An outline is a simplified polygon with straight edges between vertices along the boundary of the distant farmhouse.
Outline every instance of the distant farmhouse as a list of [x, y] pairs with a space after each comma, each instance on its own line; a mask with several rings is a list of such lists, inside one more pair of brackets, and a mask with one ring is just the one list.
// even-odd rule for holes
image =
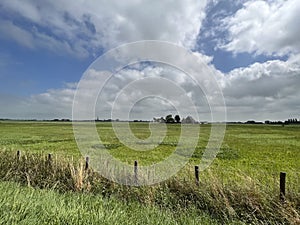
[[182, 119], [182, 121], [179, 116], [180, 115], [176, 115], [173, 119], [172, 115], [168, 115], [164, 118], [165, 117], [154, 117], [153, 120], [154, 123], [175, 123], [192, 124], [198, 124], [198, 122], [191, 116], [187, 116], [187, 117]]
[[197, 124], [198, 122], [191, 116], [187, 116], [186, 118], [182, 119], [182, 123], [185, 124]]

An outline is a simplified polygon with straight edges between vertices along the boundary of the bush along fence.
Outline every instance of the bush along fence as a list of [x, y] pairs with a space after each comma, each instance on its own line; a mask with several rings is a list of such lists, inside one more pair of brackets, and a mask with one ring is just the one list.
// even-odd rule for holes
[[[0, 180], [5, 181], [12, 181], [33, 187], [54, 189], [60, 192], [76, 192], [100, 194], [104, 197], [112, 197], [119, 198], [123, 201], [137, 201], [147, 205], [148, 204], [179, 210], [185, 210], [192, 207], [198, 210], [205, 211], [220, 221], [230, 218], [237, 218], [247, 223], [254, 223], [260, 221], [267, 224], [273, 223], [280, 224], [288, 223], [292, 224], [300, 222], [299, 214], [300, 204], [300, 194], [295, 190], [286, 190], [286, 181], [287, 173], [281, 172], [278, 177], [277, 187], [266, 189], [262, 188], [261, 184], [253, 179], [238, 173], [235, 175], [243, 178], [233, 182], [224, 184], [221, 178], [218, 177], [208, 170], [204, 175], [200, 174], [198, 166], [172, 177], [168, 180], [158, 184], [150, 186], [133, 186], [120, 185], [102, 177], [90, 167], [90, 157], [76, 161], [64, 159], [51, 154], [46, 155], [40, 154], [23, 154], [20, 150], [15, 153], [4, 151], [0, 151]], [[133, 167], [132, 178], [136, 185], [138, 185], [140, 178], [138, 161], [135, 161]]]

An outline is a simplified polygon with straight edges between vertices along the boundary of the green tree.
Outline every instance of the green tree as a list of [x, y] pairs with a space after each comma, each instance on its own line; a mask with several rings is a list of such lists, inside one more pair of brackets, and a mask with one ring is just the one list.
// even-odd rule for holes
[[180, 116], [178, 115], [175, 116], [175, 121], [178, 123], [180, 123]]
[[175, 121], [171, 114], [169, 115], [167, 115], [165, 120], [167, 124], [168, 123], [174, 123]]

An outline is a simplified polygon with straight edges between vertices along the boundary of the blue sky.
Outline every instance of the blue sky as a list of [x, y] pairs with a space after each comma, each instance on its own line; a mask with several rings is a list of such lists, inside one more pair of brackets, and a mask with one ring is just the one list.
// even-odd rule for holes
[[[293, 117], [300, 118], [299, 90], [300, 60], [300, 29], [295, 22], [300, 20], [300, 2], [296, 0], [276, 0], [270, 1], [248, 0], [215, 0], [199, 1], [193, 0], [183, 1], [177, 0], [158, 3], [131, 0], [123, 3], [112, 1], [54, 1], [12, 0], [2, 0], [0, 6], [0, 118], [28, 118], [46, 119], [71, 117], [72, 106], [71, 102], [72, 94], [83, 73], [97, 57], [114, 47], [129, 42], [145, 40], [162, 40], [177, 44], [199, 54], [215, 72], [220, 75], [219, 81], [226, 101], [229, 120], [268, 119], [281, 120]], [[151, 119], [151, 114], [145, 117], [136, 115], [140, 118]]]

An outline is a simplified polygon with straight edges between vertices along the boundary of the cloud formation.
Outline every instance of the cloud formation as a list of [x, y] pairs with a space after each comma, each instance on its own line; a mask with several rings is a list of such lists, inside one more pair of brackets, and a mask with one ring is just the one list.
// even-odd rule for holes
[[300, 27], [296, 21], [300, 21], [300, 1], [296, 0], [281, 0], [269, 1], [255, 0], [253, 1], [248, 1], [233, 15], [223, 19], [222, 28], [226, 30], [228, 33], [227, 41], [221, 45], [221, 48], [237, 53], [245, 52], [259, 54], [282, 56], [288, 54], [300, 52]]
[[0, 30], [4, 35], [2, 38], [12, 39], [22, 46], [33, 49], [40, 48], [62, 53], [66, 53], [80, 57], [96, 54], [103, 49], [107, 50], [120, 44], [130, 42], [142, 40], [161, 40], [173, 42], [188, 48], [192, 48], [195, 44], [205, 13], [206, 0], [200, 1], [194, 0], [180, 1], [182, 0], [154, 2], [149, 0], [136, 1], [138, 0], [129, 0], [125, 2], [121, 2], [116, 0], [110, 1], [94, 1], [90, 0], [82, 1], [74, 1], [66, 0], [56, 1], [46, 0], [42, 2], [27, 0], [20, 1], [16, 0], [3, 0], [0, 4], [1, 10], [5, 16], [0, 16]]
[[[67, 0], [55, 1], [46, 0], [41, 3], [29, 0], [1, 0], [0, 8], [3, 13], [0, 17], [0, 26], [1, 38], [11, 39], [20, 45], [30, 49], [53, 51], [60, 54], [74, 55], [78, 57], [88, 57], [126, 42], [150, 39], [169, 41], [191, 49], [196, 45], [202, 22], [205, 17], [205, 8], [210, 1], [215, 5], [224, 0], [200, 1], [193, 0], [183, 1], [179, 0], [159, 2], [130, 0], [125, 2], [115, 1], [71, 1]], [[278, 59], [253, 64], [243, 68], [237, 68], [227, 73], [223, 73], [215, 68], [213, 64], [213, 56], [207, 56], [198, 52], [193, 52], [196, 56], [213, 70], [223, 92], [227, 107], [228, 120], [246, 120], [250, 119], [261, 120], [269, 119], [274, 120], [282, 120], [291, 117], [299, 117], [300, 107], [299, 103], [300, 95], [300, 27], [297, 23], [300, 19], [300, 2], [296, 0], [278, 0], [266, 1], [256, 0], [250, 1], [240, 0], [241, 8], [231, 15], [225, 12], [219, 12], [217, 19], [213, 24], [220, 30], [228, 35], [219, 47], [223, 50], [236, 54], [245, 52], [250, 54], [254, 57], [261, 54], [271, 56]], [[100, 118], [110, 118], [110, 111], [116, 96], [122, 88], [133, 81], [149, 77], [159, 77], [171, 80], [186, 91], [187, 96], [193, 100], [202, 116], [201, 120], [209, 120], [209, 109], [206, 98], [199, 88], [181, 72], [171, 67], [147, 65], [134, 65], [124, 69], [113, 78], [102, 92], [101, 107], [96, 109]], [[76, 82], [70, 83], [59, 89], [53, 89], [27, 97], [16, 97], [0, 94], [0, 117], [49, 119], [56, 118], [71, 118], [73, 98], [76, 90]], [[183, 98], [168, 97], [173, 101], [173, 105], [162, 99], [156, 98], [151, 98], [138, 102], [131, 118], [150, 119], [154, 116], [164, 116], [174, 111], [174, 106], [185, 108]], [[131, 91], [121, 96], [119, 109], [127, 105], [131, 97], [142, 95], [146, 88]], [[7, 56], [0, 54], [0, 66], [4, 67], [9, 61]], [[90, 80], [87, 84], [87, 92], [95, 83]], [[208, 36], [214, 38], [218, 33], [211, 32]], [[162, 85], [157, 85], [158, 89], [168, 88]], [[276, 56], [284, 56], [285, 60]], [[164, 54], [163, 48], [159, 54]], [[174, 59], [178, 56], [174, 53]]]
[[[299, 102], [300, 96], [300, 62], [292, 58], [286, 61], [274, 60], [261, 63], [256, 63], [248, 67], [235, 69], [227, 74], [222, 73], [210, 65], [217, 75], [216, 77], [222, 89], [226, 103], [228, 120], [233, 121], [240, 120], [245, 121], [251, 119], [259, 120], [263, 121], [268, 119], [275, 120], [282, 120], [292, 117], [298, 117], [300, 108]], [[119, 100], [115, 108], [120, 119], [125, 119], [127, 115], [122, 115], [123, 111], [131, 101], [139, 96], [147, 96], [147, 88], [143, 82], [139, 87], [141, 88], [132, 88], [122, 93], [126, 88], [127, 85], [135, 85], [131, 82], [140, 81], [146, 78], [161, 78], [170, 80], [179, 87], [183, 89], [187, 97], [191, 99], [196, 106], [200, 116], [200, 120], [211, 120], [209, 106], [207, 100], [210, 96], [206, 96], [201, 90], [188, 76], [174, 68], [159, 64], [156, 65], [138, 66], [125, 69], [116, 74], [105, 86], [97, 102], [95, 115], [103, 119], [111, 118], [111, 113], [116, 97], [121, 93]], [[34, 114], [37, 119], [49, 119], [57, 117], [62, 118], [71, 118], [73, 98], [76, 90], [76, 84], [67, 84], [63, 89], [53, 89], [41, 94], [35, 95], [25, 99], [16, 101], [13, 99], [4, 102], [6, 110], [1, 112], [0, 118], [7, 112], [15, 112], [16, 118], [33, 118], [29, 116]], [[130, 119], [151, 119], [155, 116], [164, 116], [170, 113], [176, 114], [175, 107], [179, 108], [185, 114], [181, 116], [189, 115], [190, 110], [183, 100], [185, 96], [173, 95], [167, 96], [167, 99], [155, 98], [150, 96], [137, 102], [130, 115]], [[86, 81], [86, 94], [93, 94], [90, 90], [97, 82], [101, 82], [101, 76], [95, 71], [89, 71], [94, 74], [94, 80]], [[158, 94], [169, 88], [165, 83], [156, 82], [155, 88]]]
[[226, 101], [227, 111], [232, 114], [230, 118], [243, 120], [247, 119], [269, 119], [280, 120], [292, 117], [298, 117], [300, 108], [299, 102], [300, 96], [300, 92], [299, 88], [300, 84], [300, 61], [295, 61], [293, 57], [286, 61], [274, 60], [261, 63], [256, 63], [246, 68], [239, 68], [232, 71], [225, 75], [226, 84], [223, 91]]

